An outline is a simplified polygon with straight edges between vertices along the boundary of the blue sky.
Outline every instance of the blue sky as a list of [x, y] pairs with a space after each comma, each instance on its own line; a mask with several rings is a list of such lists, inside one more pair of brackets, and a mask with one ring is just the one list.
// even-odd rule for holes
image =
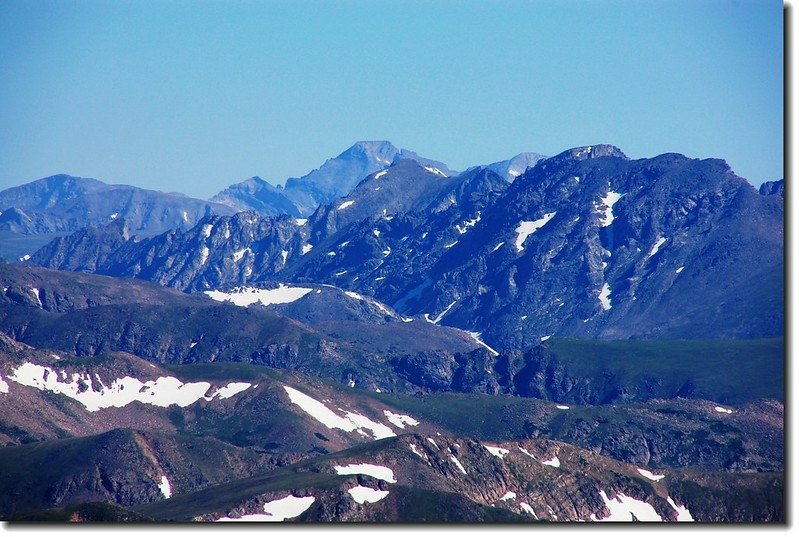
[[526, 150], [552, 155], [574, 146], [612, 142], [634, 159], [675, 151], [697, 158], [719, 157], [754, 184], [783, 177], [783, 103], [782, 2], [764, 0], [346, 1], [321, 2], [213, 1], [102, 1], [56, 2], [3, 0], [0, 19], [0, 190], [59, 172], [204, 197], [255, 174], [278, 184], [291, 176], [301, 176], [358, 140], [383, 139], [447, 163], [453, 170], [504, 159]]

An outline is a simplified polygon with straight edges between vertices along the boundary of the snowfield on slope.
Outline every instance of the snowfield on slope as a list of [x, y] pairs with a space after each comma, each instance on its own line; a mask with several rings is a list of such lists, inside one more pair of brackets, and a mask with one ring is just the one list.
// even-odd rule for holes
[[282, 304], [294, 302], [312, 291], [312, 288], [292, 287], [281, 284], [275, 289], [260, 289], [248, 287], [237, 288], [230, 292], [216, 291], [205, 291], [204, 294], [208, 295], [213, 300], [221, 302], [229, 302], [242, 307], [246, 307], [252, 304], [259, 303], [265, 306], [272, 304]]
[[369, 430], [375, 440], [396, 436], [392, 429], [384, 424], [375, 422], [363, 415], [347, 411], [346, 410], [344, 416], [340, 416], [331, 410], [323, 403], [289, 386], [283, 386], [291, 401], [312, 417], [330, 429], [340, 429], [350, 433], [354, 431], [364, 436], [368, 436], [364, 430]]
[[160, 407], [167, 407], [173, 404], [183, 407], [188, 406], [202, 399], [209, 401], [215, 398], [226, 399], [251, 387], [249, 383], [231, 383], [216, 390], [212, 395], [206, 396], [211, 386], [209, 382], [200, 382], [184, 383], [172, 376], [160, 377], [155, 380], [142, 381], [136, 378], [127, 376], [113, 380], [109, 385], [105, 385], [98, 374], [80, 373], [68, 374], [64, 371], [56, 371], [52, 368], [27, 362], [15, 369], [9, 379], [19, 384], [40, 390], [62, 394], [81, 403], [90, 413], [112, 407], [123, 407], [136, 401]]

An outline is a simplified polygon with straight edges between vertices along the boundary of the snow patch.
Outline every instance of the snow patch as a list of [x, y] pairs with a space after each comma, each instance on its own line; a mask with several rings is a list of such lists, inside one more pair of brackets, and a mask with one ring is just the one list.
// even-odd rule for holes
[[342, 203], [338, 206], [337, 210], [342, 210], [347, 208], [353, 205], [356, 202], [353, 200], [349, 200]]
[[492, 249], [492, 253], [495, 252], [505, 244], [505, 242], [503, 241], [499, 243]]
[[160, 407], [167, 407], [173, 404], [183, 407], [188, 406], [203, 398], [209, 400], [238, 389], [228, 384], [228, 390], [220, 389], [209, 397], [204, 397], [211, 385], [209, 382], [184, 383], [174, 377], [163, 377], [145, 382], [129, 376], [115, 379], [107, 387], [97, 375], [74, 373], [70, 378], [63, 370], [59, 373], [50, 368], [28, 362], [15, 369], [9, 379], [20, 384], [44, 391], [62, 394], [81, 403], [90, 412], [111, 407], [123, 407], [136, 401]]
[[551, 213], [547, 213], [540, 219], [532, 221], [521, 221], [515, 230], [516, 234], [515, 245], [518, 252], [522, 252], [524, 249], [523, 245], [527, 238], [546, 224], [556, 215], [556, 211]]
[[248, 247], [236, 251], [234, 252], [232, 257], [233, 257], [234, 262], [239, 262], [243, 257], [249, 253], [251, 253], [251, 249]]
[[287, 260], [289, 252], [286, 250], [281, 250], [281, 255], [282, 265], [286, 265]]
[[284, 498], [265, 503], [263, 509], [265, 514], [251, 514], [236, 518], [223, 517], [217, 520], [217, 522], [280, 522], [290, 518], [297, 517], [308, 509], [316, 499], [312, 496], [304, 497], [297, 497], [290, 495]]
[[481, 218], [481, 214], [479, 210], [475, 218], [464, 222], [463, 226], [459, 225], [455, 226], [456, 230], [460, 235], [465, 234], [468, 230], [479, 222]]
[[210, 250], [207, 246], [203, 245], [202, 245], [199, 250], [200, 264], [203, 265], [206, 263], [210, 255]]
[[508, 451], [510, 450], [496, 446], [492, 446], [484, 444], [483, 443], [483, 447], [491, 453], [492, 455], [501, 459], [510, 452]]
[[690, 512], [686, 507], [678, 505], [671, 497], [667, 497], [667, 501], [671, 506], [677, 513], [677, 522], [695, 522]]
[[537, 460], [535, 456], [524, 448], [519, 447], [520, 451], [531, 458], [535, 460]]
[[655, 243], [650, 249], [647, 255], [647, 258], [651, 258], [653, 256], [658, 252], [661, 247], [667, 240], [668, 239], [659, 236]]
[[537, 520], [539, 519], [538, 518], [535, 512], [531, 506], [528, 503], [524, 502], [520, 502], [520, 506], [523, 510], [529, 514], [530, 514]]
[[600, 219], [600, 227], [606, 227], [611, 225], [615, 218], [613, 211], [613, 207], [623, 195], [623, 194], [609, 190], [605, 197], [600, 198], [601, 202], [601, 205], [605, 207], [604, 211], [599, 211], [604, 213]]
[[413, 426], [418, 426], [420, 422], [407, 415], [395, 414], [388, 410], [384, 410], [384, 414], [387, 418], [390, 423], [401, 429], [404, 429], [406, 425]]
[[303, 218], [296, 218], [294, 221], [296, 225], [301, 226], [303, 226], [307, 224], [307, 219]]
[[500, 499], [500, 501], [506, 501], [514, 499], [517, 497], [516, 493], [512, 491], [507, 491]]
[[313, 249], [313, 245], [311, 244], [303, 244], [302, 249], [302, 254], [300, 255], [304, 255], [311, 251]]
[[339, 429], [349, 432], [355, 431], [365, 436], [363, 429], [371, 430], [374, 440], [396, 436], [390, 428], [383, 424], [377, 423], [362, 415], [346, 411], [343, 417], [338, 415], [321, 402], [289, 386], [284, 387], [292, 403], [296, 404], [306, 413], [330, 429]]
[[171, 486], [166, 476], [165, 475], [161, 477], [160, 482], [158, 486], [162, 494], [166, 499], [170, 498], [172, 494], [171, 490]]
[[[551, 335], [541, 336], [540, 341], [542, 342], [546, 341], [551, 338]], [[523, 317], [526, 318], [526, 317], [527, 316]], [[523, 318], [522, 320], [524, 320]]]
[[561, 410], [566, 410], [570, 409], [570, 407], [566, 405], [556, 405], [556, 409], [557, 408]]
[[637, 470], [640, 474], [648, 479], [649, 479], [656, 482], [665, 477], [665, 475], [661, 475], [659, 474], [657, 475], [647, 470], [639, 468], [637, 468]]
[[680, 267], [676, 269], [675, 273], [678, 274], [679, 274], [683, 271], [685, 267], [684, 266], [680, 266]]
[[203, 238], [209, 238], [211, 234], [213, 228], [213, 224], [204, 224], [201, 229], [201, 234]]
[[374, 179], [378, 179], [386, 175], [389, 172], [386, 170], [379, 172], [378, 173], [374, 175]]
[[454, 242], [446, 244], [442, 247], [445, 249], [448, 249], [453, 247], [454, 246], [458, 243], [458, 240], [455, 240]]
[[184, 210], [183, 212], [182, 210], [182, 218], [184, 222], [188, 223], [189, 221], [189, 217], [188, 213]]
[[389, 493], [389, 492], [358, 485], [348, 490], [348, 492], [356, 503], [360, 504], [369, 503], [375, 503], [385, 498]]
[[431, 443], [437, 450], [440, 449], [437, 444], [433, 438], [428, 437], [427, 439], [429, 443]]
[[335, 465], [335, 469], [338, 475], [355, 475], [359, 474], [368, 476], [383, 480], [389, 483], [396, 483], [396, 481], [393, 470], [387, 467], [368, 463], [357, 463], [344, 466]]
[[221, 302], [228, 302], [241, 307], [245, 307], [258, 302], [265, 306], [272, 304], [282, 304], [294, 302], [312, 291], [312, 288], [292, 287], [281, 284], [275, 289], [260, 289], [247, 287], [237, 288], [230, 292], [216, 291], [205, 291], [204, 294], [208, 295], [213, 300]]
[[610, 297], [611, 293], [611, 289], [606, 281], [602, 287], [599, 293], [598, 298], [604, 311], [610, 310], [612, 306]]
[[616, 522], [633, 521], [633, 514], [638, 521], [647, 522], [662, 521], [662, 518], [657, 513], [652, 505], [625, 495], [620, 492], [615, 499], [610, 499], [604, 490], [600, 490], [600, 495], [610, 513], [607, 517], [600, 519], [592, 514], [591, 521], [610, 522]]
[[409, 445], [412, 452], [421, 458], [427, 461], [427, 457], [421, 453], [415, 445], [416, 444], [411, 443]]
[[10, 387], [8, 383], [3, 379], [1, 375], [0, 376], [0, 393], [9, 393], [9, 389]]
[[560, 462], [558, 457], [557, 456], [553, 456], [553, 458], [549, 460], [545, 461], [542, 461], [542, 464], [556, 468], [560, 467]]
[[716, 412], [721, 413], [731, 414], [733, 411], [730, 409], [725, 408], [720, 406], [715, 406], [714, 409]]
[[[110, 214], [110, 219], [113, 220], [117, 219], [119, 215], [117, 212]], [[1, 212], [0, 214], [2, 214]]]
[[464, 475], [467, 475], [467, 472], [460, 461], [454, 455], [450, 455], [450, 459]]
[[30, 254], [26, 254], [19, 258], [21, 262], [22, 261], [28, 261], [31, 257], [31, 255]]

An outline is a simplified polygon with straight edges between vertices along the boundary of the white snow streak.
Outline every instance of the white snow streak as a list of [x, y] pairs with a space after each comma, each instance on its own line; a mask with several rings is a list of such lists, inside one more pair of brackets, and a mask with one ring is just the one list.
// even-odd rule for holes
[[686, 267], [682, 266], [678, 268], [677, 267], [676, 272], [675, 270], [676, 274], [680, 274], [684, 269]]
[[337, 210], [342, 210], [347, 208], [353, 205], [356, 202], [353, 200], [349, 200], [342, 203], [338, 206]]
[[0, 393], [9, 393], [9, 384], [3, 379], [1, 375], [0, 376]]
[[647, 259], [653, 256], [658, 252], [661, 247], [667, 240], [668, 239], [659, 236], [655, 243], [650, 249], [647, 255]]
[[719, 406], [715, 406], [714, 409], [716, 412], [721, 413], [731, 414], [733, 412], [731, 409], [727, 409], [723, 407]]
[[389, 491], [383, 491], [359, 485], [348, 490], [348, 492], [357, 504], [371, 503], [375, 503], [385, 498], [389, 493]]
[[512, 491], [507, 491], [500, 499], [500, 501], [506, 501], [514, 499], [517, 497], [516, 493]]
[[206, 399], [209, 400], [217, 397], [220, 399], [227, 399], [250, 388], [252, 384], [245, 382], [232, 382], [227, 385], [220, 388], [209, 397]]
[[294, 302], [312, 291], [312, 288], [292, 287], [281, 284], [275, 289], [259, 289], [247, 287], [237, 288], [230, 292], [216, 291], [205, 291], [204, 294], [208, 295], [213, 300], [221, 302], [230, 302], [237, 306], [246, 307], [257, 302], [265, 306], [272, 304], [282, 304]]
[[603, 522], [616, 522], [633, 521], [633, 514], [637, 520], [645, 522], [662, 521], [662, 518], [658, 515], [653, 506], [645, 502], [627, 496], [621, 493], [614, 499], [610, 499], [604, 490], [600, 490], [600, 495], [611, 514], [602, 519], [598, 519], [595, 515], [591, 514], [591, 520]]
[[677, 513], [677, 522], [693, 522], [694, 520], [690, 512], [686, 507], [678, 505], [671, 497], [667, 497], [667, 501]]
[[335, 469], [338, 475], [355, 475], [360, 474], [370, 476], [391, 483], [396, 483], [396, 481], [393, 470], [387, 467], [368, 463], [357, 463], [355, 464], [349, 464], [346, 466], [335, 466]]
[[382, 171], [381, 171], [374, 175], [374, 179], [378, 179], [386, 175], [389, 172], [386, 170]]
[[520, 507], [526, 512], [530, 514], [537, 520], [538, 520], [538, 518], [535, 512], [531, 506], [528, 503], [524, 502], [520, 502]]
[[207, 238], [210, 237], [213, 228], [213, 224], [204, 224], [202, 228], [201, 229], [201, 234], [203, 238]]
[[426, 320], [427, 320], [433, 324], [438, 324], [443, 318], [451, 309], [456, 303], [458, 301], [456, 300], [451, 303], [437, 316], [431, 320], [428, 316], [425, 316]]
[[286, 250], [281, 250], [281, 256], [282, 264], [285, 266], [289, 252]]
[[313, 249], [313, 245], [311, 244], [303, 244], [302, 249], [302, 254], [300, 255], [304, 255], [311, 251]]
[[515, 230], [517, 234], [515, 241], [515, 245], [518, 252], [520, 252], [524, 250], [523, 244], [529, 236], [541, 228], [553, 218], [556, 214], [556, 212], [547, 213], [540, 219], [532, 221], [521, 221]]
[[427, 457], [420, 452], [415, 445], [416, 444], [410, 443], [412, 444], [409, 444], [412, 451], [415, 454], [421, 458], [427, 461]]
[[437, 444], [433, 438], [428, 437], [427, 439], [437, 450], [440, 449]]
[[450, 455], [450, 459], [458, 468], [464, 475], [468, 475], [466, 470], [460, 461], [454, 456], [456, 455]]
[[640, 474], [648, 479], [649, 479], [656, 482], [665, 477], [665, 475], [657, 474], [657, 475], [649, 471], [644, 469], [638, 468], [637, 470]]
[[556, 405], [556, 409], [557, 408], [561, 410], [568, 410], [570, 407], [566, 405]]
[[500, 353], [485, 343], [480, 338], [482, 334], [481, 332], [465, 331], [472, 339], [480, 345], [484, 347], [494, 356], [499, 356]]
[[425, 169], [430, 172], [443, 177], [445, 178], [448, 176], [436, 167], [428, 166], [424, 166], [424, 170]]
[[363, 429], [371, 430], [374, 440], [396, 436], [388, 426], [375, 422], [364, 416], [351, 412], [346, 412], [344, 417], [338, 415], [321, 402], [289, 386], [284, 387], [292, 403], [296, 404], [306, 413], [330, 429], [339, 429], [349, 432], [355, 431], [365, 436]]
[[506, 243], [503, 241], [499, 243], [492, 249], [492, 253], [496, 251], [504, 245]]

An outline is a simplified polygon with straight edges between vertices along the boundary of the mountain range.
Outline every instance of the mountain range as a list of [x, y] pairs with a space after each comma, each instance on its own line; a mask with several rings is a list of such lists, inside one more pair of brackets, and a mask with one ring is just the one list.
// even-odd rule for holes
[[142, 521], [333, 521], [500, 522], [631, 521], [784, 522], [784, 180], [766, 183], [757, 190], [719, 159], [693, 159], [674, 153], [633, 160], [611, 144], [577, 147], [548, 158], [533, 152], [459, 172], [386, 142], [360, 142], [310, 173], [279, 188], [257, 177], [231, 186], [208, 201], [57, 175], [0, 193], [0, 248], [11, 264], [0, 261], [0, 518], [5, 520]]

